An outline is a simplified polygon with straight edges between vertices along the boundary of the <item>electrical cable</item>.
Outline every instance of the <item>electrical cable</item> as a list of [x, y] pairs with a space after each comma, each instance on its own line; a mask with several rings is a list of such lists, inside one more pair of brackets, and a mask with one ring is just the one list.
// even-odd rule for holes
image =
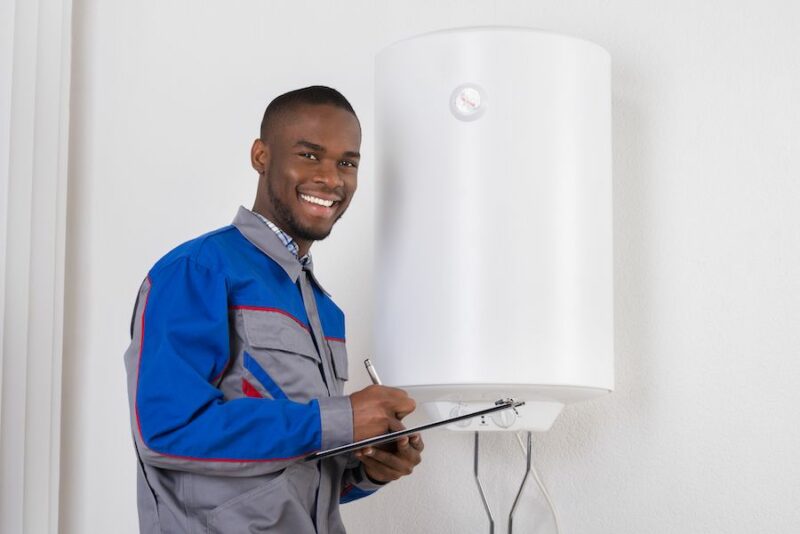
[[[560, 528], [558, 514], [546, 489], [540, 478], [532, 460], [531, 464], [530, 471], [546, 500], [552, 513], [554, 519], [556, 530], [556, 534], [560, 534]], [[518, 431], [515, 435], [524, 455], [527, 457], [527, 451]]]

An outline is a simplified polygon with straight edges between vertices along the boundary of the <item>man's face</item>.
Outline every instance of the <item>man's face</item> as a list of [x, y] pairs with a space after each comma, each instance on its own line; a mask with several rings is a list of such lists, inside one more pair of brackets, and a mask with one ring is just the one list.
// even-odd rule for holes
[[[263, 165], [255, 209], [291, 236], [298, 244], [302, 253], [306, 253], [312, 242], [328, 236], [334, 224], [345, 212], [357, 187], [357, 171], [361, 134], [358, 120], [348, 111], [329, 105], [303, 105], [285, 114], [270, 131], [264, 141], [256, 140], [253, 147], [254, 167], [259, 162]], [[259, 153], [259, 143], [264, 151]]]

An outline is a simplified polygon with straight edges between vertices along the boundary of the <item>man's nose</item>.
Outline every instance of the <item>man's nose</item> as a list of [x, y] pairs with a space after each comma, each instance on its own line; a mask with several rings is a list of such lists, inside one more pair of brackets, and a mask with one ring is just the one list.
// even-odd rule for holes
[[333, 162], [334, 163], [325, 163], [317, 168], [317, 173], [314, 178], [314, 182], [325, 184], [328, 188], [333, 189], [344, 186], [344, 182], [340, 174], [340, 170], [337, 163]]

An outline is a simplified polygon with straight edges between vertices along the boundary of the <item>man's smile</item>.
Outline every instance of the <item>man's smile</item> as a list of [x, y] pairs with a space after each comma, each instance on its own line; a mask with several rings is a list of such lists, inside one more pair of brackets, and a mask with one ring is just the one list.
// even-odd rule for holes
[[324, 199], [319, 197], [301, 193], [299, 195], [304, 201], [329, 208], [339, 201], [338, 200], [330, 199]]

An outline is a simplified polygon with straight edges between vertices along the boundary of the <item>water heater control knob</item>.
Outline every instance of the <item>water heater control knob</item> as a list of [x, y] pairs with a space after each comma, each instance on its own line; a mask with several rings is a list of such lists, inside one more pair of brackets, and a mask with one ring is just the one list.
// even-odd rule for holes
[[504, 410], [491, 414], [491, 419], [498, 427], [503, 428], [509, 428], [515, 423], [517, 418], [517, 414], [514, 409], [507, 409], [509, 410]]
[[[470, 412], [466, 404], [462, 403], [459, 403], [451, 409], [450, 413], [450, 417], [456, 417]], [[453, 423], [456, 427], [464, 428], [468, 427], [471, 423], [471, 419], [466, 419]]]

